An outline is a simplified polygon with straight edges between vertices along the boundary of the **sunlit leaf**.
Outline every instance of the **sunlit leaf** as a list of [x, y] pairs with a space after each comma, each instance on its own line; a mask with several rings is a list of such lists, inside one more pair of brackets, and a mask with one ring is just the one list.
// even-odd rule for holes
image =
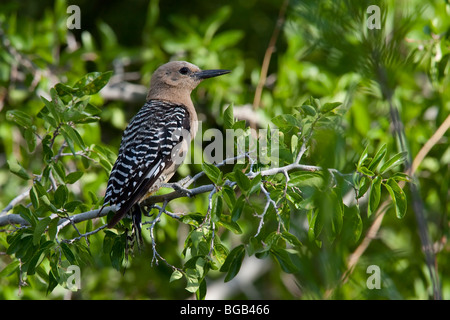
[[401, 152], [395, 155], [383, 164], [380, 169], [380, 174], [382, 174], [395, 167], [403, 163], [406, 158], [407, 154], [407, 152]]
[[30, 178], [30, 177], [24, 168], [17, 162], [12, 160], [8, 160], [7, 162], [9, 167], [9, 170], [16, 175], [25, 180], [31, 179]]
[[225, 130], [226, 129], [231, 129], [233, 128], [234, 120], [233, 108], [233, 104], [230, 104], [225, 110], [223, 116], [223, 121]]
[[392, 199], [394, 206], [396, 215], [399, 219], [403, 218], [406, 212], [407, 207], [407, 203], [406, 196], [404, 192], [400, 187], [397, 182], [393, 179], [388, 179], [387, 183], [385, 184], [384, 185], [388, 191]]
[[368, 214], [369, 217], [376, 209], [377, 208], [380, 201], [381, 191], [381, 186], [382, 180], [381, 176], [378, 176], [373, 180], [372, 184], [369, 197]]
[[214, 184], [218, 184], [220, 181], [222, 177], [222, 174], [219, 168], [218, 169], [215, 165], [206, 163], [202, 163], [202, 169], [208, 177]]
[[368, 167], [368, 170], [372, 171], [372, 172], [376, 170], [378, 167], [378, 166], [383, 159], [386, 154], [387, 150], [387, 147], [385, 143], [377, 152], [370, 163]]

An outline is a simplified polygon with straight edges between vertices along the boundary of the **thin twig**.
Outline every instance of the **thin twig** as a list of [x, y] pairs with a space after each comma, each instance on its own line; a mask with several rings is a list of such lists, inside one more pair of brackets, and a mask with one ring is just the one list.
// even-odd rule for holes
[[445, 133], [450, 127], [450, 115], [447, 116], [447, 117], [432, 136], [423, 146], [417, 154], [413, 162], [411, 168], [413, 174], [416, 171], [420, 164], [428, 153], [438, 142], [443, 136]]
[[[274, 200], [272, 198], [271, 200], [270, 194], [265, 188], [263, 184], [261, 182], [260, 188], [261, 190], [264, 194], [266, 198], [266, 203], [262, 214], [258, 215], [254, 215], [260, 219], [260, 220], [256, 234], [255, 233], [254, 237], [257, 237], [259, 234], [261, 230], [264, 223], [264, 218], [267, 212], [270, 205], [271, 204], [272, 204], [278, 216], [277, 206]], [[279, 221], [279, 225], [280, 227], [281, 220]]]
[[285, 17], [286, 10], [289, 2], [289, 0], [285, 0], [281, 6], [274, 30], [270, 39], [267, 49], [266, 49], [261, 69], [261, 73], [259, 81], [256, 88], [255, 93], [253, 104], [253, 110], [259, 108], [262, 94], [262, 91], [266, 81], [267, 77], [268, 70], [270, 63], [271, 57], [276, 48], [275, 46], [281, 29], [283, 25]]
[[159, 212], [156, 218], [150, 222], [146, 223], [146, 224], [150, 223], [149, 231], [150, 229], [150, 235], [152, 243], [152, 247], [153, 255], [151, 263], [153, 265], [154, 261], [157, 266], [158, 264], [158, 259], [162, 261], [168, 266], [175, 270], [182, 272], [182, 270], [172, 265], [168, 262], [157, 252], [156, 247], [156, 242], [154, 234], [154, 230], [156, 223], [160, 221], [160, 218], [163, 213], [166, 213], [165, 209], [168, 203], [166, 200], [161, 208], [160, 206]]
[[69, 240], [61, 240], [64, 242], [70, 244], [74, 243], [73, 242], [81, 240], [83, 238], [88, 239], [88, 236], [90, 236], [97, 233], [102, 230], [106, 228], [107, 227], [106, 223], [98, 228], [89, 232], [83, 233], [85, 234], [81, 234], [77, 237]]
[[28, 196], [31, 188], [27, 188], [26, 190], [10, 201], [6, 207], [0, 212], [0, 217], [5, 216], [7, 213], [9, 211], [17, 204], [22, 201], [22, 200]]

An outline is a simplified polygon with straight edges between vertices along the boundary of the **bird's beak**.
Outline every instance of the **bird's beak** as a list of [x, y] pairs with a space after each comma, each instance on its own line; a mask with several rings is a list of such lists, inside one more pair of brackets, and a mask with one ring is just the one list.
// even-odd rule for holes
[[204, 70], [197, 72], [193, 74], [196, 78], [201, 80], [209, 78], [216, 77], [222, 75], [227, 74], [231, 72], [231, 70], [214, 69], [212, 70]]

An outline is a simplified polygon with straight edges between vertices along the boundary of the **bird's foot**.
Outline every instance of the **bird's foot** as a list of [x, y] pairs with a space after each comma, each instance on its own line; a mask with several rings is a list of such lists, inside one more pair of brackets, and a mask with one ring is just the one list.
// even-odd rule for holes
[[191, 177], [189, 176], [188, 176], [183, 179], [177, 182], [173, 183], [168, 183], [161, 185], [164, 187], [166, 187], [171, 188], [188, 196], [188, 197], [192, 197], [194, 196], [191, 190], [184, 187], [190, 181]]

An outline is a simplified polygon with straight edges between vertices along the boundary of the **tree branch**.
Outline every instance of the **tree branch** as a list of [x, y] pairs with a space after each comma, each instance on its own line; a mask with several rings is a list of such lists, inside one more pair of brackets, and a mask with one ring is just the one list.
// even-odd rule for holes
[[[200, 194], [210, 192], [209, 200], [208, 213], [204, 220], [206, 222], [211, 209], [211, 198], [213, 193], [217, 190], [217, 186], [211, 183], [190, 189], [187, 188], [206, 174], [202, 171], [186, 181], [186, 178], [178, 182], [167, 185], [174, 189], [174, 191], [166, 194], [151, 196], [141, 203], [141, 205], [160, 209], [158, 215], [154, 220], [143, 224], [152, 224], [149, 228], [151, 234], [152, 244], [154, 255], [152, 261], [162, 260], [172, 268], [176, 268], [163, 259], [156, 250], [156, 244], [153, 235], [153, 229], [163, 213], [175, 218], [179, 217], [169, 213], [165, 209], [168, 203], [175, 199], [185, 197], [193, 197]], [[272, 176], [281, 173], [288, 177], [289, 171], [300, 170], [313, 172], [324, 170], [317, 166], [303, 165], [299, 163], [303, 155], [306, 150], [306, 146], [302, 145], [294, 163], [275, 168], [271, 168], [257, 172], [251, 171], [245, 175], [250, 179], [254, 179], [257, 175], [266, 176]], [[107, 215], [111, 211], [115, 212], [115, 206], [110, 206], [76, 214], [66, 218], [62, 218], [56, 213], [49, 216], [52, 219], [60, 218], [57, 229], [57, 235], [64, 228], [69, 225], [73, 225], [76, 229], [76, 224], [84, 221], [102, 217]], [[26, 227], [30, 224], [18, 214], [8, 214], [0, 217], [0, 226], [19, 224]], [[261, 189], [266, 198], [266, 204], [263, 213], [257, 216], [260, 220], [257, 232], [258, 235], [264, 223], [264, 217], [271, 203], [277, 212], [277, 206], [275, 201], [271, 199], [270, 194], [261, 183]], [[77, 229], [79, 235], [77, 238], [61, 240], [70, 243], [85, 238], [106, 228], [105, 224], [98, 228], [82, 235]], [[250, 157], [249, 152], [235, 157], [226, 159], [215, 166], [219, 167], [233, 160], [235, 161], [244, 157]], [[224, 184], [233, 187], [236, 183], [227, 179]], [[327, 169], [332, 173], [340, 172], [335, 169]], [[157, 206], [156, 203], [164, 203], [162, 207]]]
[[[27, 190], [20, 194], [16, 197], [10, 201], [10, 202], [0, 213], [0, 218], [8, 214], [6, 213], [11, 210], [14, 206], [28, 196], [30, 191], [30, 188], [27, 188]], [[1, 223], [0, 225], [1, 227]]]

